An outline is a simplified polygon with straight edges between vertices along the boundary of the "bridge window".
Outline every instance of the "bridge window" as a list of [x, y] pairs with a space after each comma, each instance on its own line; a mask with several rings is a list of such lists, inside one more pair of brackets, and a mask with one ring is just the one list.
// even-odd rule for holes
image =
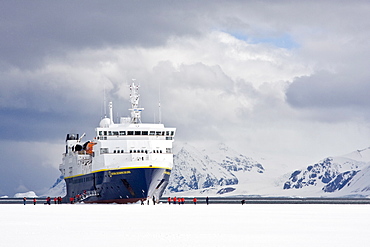
[[142, 131], [142, 135], [148, 135], [148, 131]]
[[124, 131], [119, 131], [119, 134], [122, 135], [126, 135], [126, 132]]
[[141, 131], [135, 131], [135, 135], [141, 135]]
[[128, 131], [127, 134], [129, 135], [133, 135], [135, 133], [132, 131]]

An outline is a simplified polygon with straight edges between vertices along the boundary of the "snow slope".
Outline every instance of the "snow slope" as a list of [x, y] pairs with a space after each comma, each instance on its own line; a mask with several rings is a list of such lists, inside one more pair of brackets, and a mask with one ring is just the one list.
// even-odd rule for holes
[[63, 176], [61, 175], [56, 181], [44, 195], [41, 196], [45, 197], [49, 196], [52, 197], [60, 197], [58, 196], [64, 197], [66, 194], [66, 185]]
[[343, 188], [340, 192], [337, 193], [338, 196], [357, 197], [370, 197], [370, 166], [368, 165], [359, 171], [347, 185], [347, 186]]

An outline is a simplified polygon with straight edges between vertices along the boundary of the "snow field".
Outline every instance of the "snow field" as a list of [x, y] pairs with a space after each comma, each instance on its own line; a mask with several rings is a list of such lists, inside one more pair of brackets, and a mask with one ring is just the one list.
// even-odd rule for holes
[[67, 205], [29, 205], [0, 205], [1, 214], [0, 233], [1, 246], [21, 246], [31, 244], [37, 246], [163, 246], [293, 246], [369, 246], [370, 220], [370, 205], [237, 205], [169, 205], [165, 204], [157, 205], [100, 205], [96, 204], [90, 205], [83, 204]]

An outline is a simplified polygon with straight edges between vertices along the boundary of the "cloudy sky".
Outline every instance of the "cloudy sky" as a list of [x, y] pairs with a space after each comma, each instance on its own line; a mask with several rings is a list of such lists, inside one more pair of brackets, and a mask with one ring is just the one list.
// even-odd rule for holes
[[140, 83], [144, 122], [158, 121], [157, 103], [160, 95], [163, 122], [168, 126], [177, 127], [176, 142], [200, 143], [223, 142], [246, 154], [256, 152], [279, 158], [300, 167], [328, 156], [339, 155], [370, 146], [370, 96], [370, 44], [370, 3], [365, 1], [123, 1], [0, 1], [0, 195], [9, 195], [30, 190], [40, 193], [50, 186], [59, 175], [58, 167], [64, 150], [65, 135], [70, 132], [87, 133], [87, 139], [93, 139], [93, 131], [104, 114], [104, 89], [108, 100], [113, 101], [115, 115], [128, 115], [128, 85], [133, 77]]

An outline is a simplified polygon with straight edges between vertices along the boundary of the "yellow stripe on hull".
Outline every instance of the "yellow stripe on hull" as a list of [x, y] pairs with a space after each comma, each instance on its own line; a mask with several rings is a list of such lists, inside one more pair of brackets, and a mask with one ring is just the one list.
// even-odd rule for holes
[[[102, 169], [90, 172], [91, 173], [86, 173], [88, 174], [100, 172], [104, 171], [115, 170], [120, 170], [143, 169], [151, 169], [156, 168], [161, 169], [172, 170], [171, 168], [161, 167], [156, 167], [152, 166], [150, 167], [146, 166], [144, 167], [132, 167], [118, 168], [106, 169]], [[65, 179], [77, 177], [82, 176], [87, 174], [79, 174], [77, 175], [76, 175], [65, 177]]]

